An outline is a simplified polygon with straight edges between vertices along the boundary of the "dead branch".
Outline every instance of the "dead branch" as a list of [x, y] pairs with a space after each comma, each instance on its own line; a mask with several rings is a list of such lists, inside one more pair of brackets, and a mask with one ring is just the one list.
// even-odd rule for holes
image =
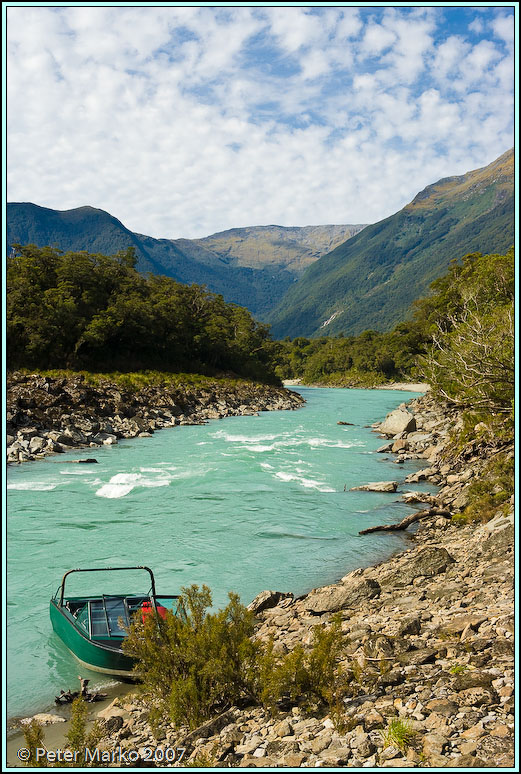
[[432, 508], [426, 510], [418, 511], [406, 517], [398, 523], [386, 525], [375, 526], [359, 531], [359, 535], [369, 534], [378, 531], [393, 531], [404, 530], [412, 524], [424, 518], [438, 516], [450, 517], [451, 515], [449, 510], [438, 508]]

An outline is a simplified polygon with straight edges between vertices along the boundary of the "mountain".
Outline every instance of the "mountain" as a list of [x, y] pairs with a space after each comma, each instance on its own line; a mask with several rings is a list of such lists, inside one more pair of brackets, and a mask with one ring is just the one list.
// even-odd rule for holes
[[326, 336], [340, 334], [357, 334], [367, 329], [386, 331], [409, 315], [412, 302], [427, 293], [430, 283], [445, 273], [451, 260], [472, 252], [503, 253], [514, 243], [515, 219], [514, 186], [514, 153], [512, 148], [486, 167], [458, 176], [442, 179], [420, 192], [413, 201], [396, 214], [366, 228], [311, 265], [287, 292], [277, 307], [268, 317], [274, 338], [305, 336]]
[[87, 206], [65, 211], [54, 210], [29, 203], [7, 203], [7, 240], [8, 250], [14, 244], [52, 245], [64, 250], [98, 252], [111, 255], [132, 245], [136, 250], [138, 270], [166, 275], [186, 284], [204, 284], [212, 291], [223, 295], [225, 300], [247, 307], [254, 316], [263, 320], [304, 270], [323, 255], [362, 229], [364, 225], [342, 225], [297, 227], [265, 226], [233, 229], [201, 239], [158, 239], [130, 231], [116, 218], [102, 210]]
[[283, 263], [286, 269], [299, 276], [305, 269], [323, 255], [331, 251], [361, 230], [364, 225], [335, 225], [296, 227], [284, 227], [273, 225], [232, 229], [195, 241], [200, 246], [220, 254], [232, 257], [235, 265], [256, 268], [274, 267]]

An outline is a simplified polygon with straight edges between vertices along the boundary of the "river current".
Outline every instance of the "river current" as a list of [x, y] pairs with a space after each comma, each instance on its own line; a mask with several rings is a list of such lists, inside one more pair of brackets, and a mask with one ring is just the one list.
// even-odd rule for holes
[[[380, 561], [405, 545], [403, 533], [358, 536], [360, 528], [397, 521], [412, 510], [399, 500], [399, 495], [349, 491], [350, 487], [372, 481], [401, 480], [419, 464], [412, 461], [399, 466], [375, 451], [383, 441], [367, 427], [416, 393], [380, 390], [298, 388], [308, 403], [296, 411], [263, 412], [258, 417], [237, 417], [163, 430], [150, 437], [122, 441], [115, 446], [81, 450], [8, 468], [7, 497], [7, 664], [9, 717], [27, 715], [51, 707], [55, 693], [77, 685], [77, 674], [91, 678], [91, 687], [106, 684], [108, 679], [80, 667], [52, 630], [47, 606], [64, 573], [70, 568], [145, 565], [154, 569], [158, 594], [172, 594], [193, 583], [211, 586], [215, 607], [226, 604], [228, 590], [237, 591], [246, 605], [264, 588], [300, 594], [338, 579], [351, 570]], [[147, 577], [134, 572], [118, 574], [118, 589], [113, 586], [115, 574], [102, 575], [93, 588], [93, 574], [71, 576], [71, 594], [148, 590]], [[67, 461], [95, 456], [99, 464], [77, 465]]]

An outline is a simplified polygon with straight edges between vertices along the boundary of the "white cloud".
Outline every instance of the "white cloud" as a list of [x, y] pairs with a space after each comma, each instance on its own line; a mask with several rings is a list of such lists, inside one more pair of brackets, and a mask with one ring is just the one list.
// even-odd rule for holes
[[480, 33], [484, 30], [484, 25], [483, 20], [478, 17], [476, 17], [470, 24], [469, 22], [468, 29], [471, 31], [476, 33]]
[[362, 54], [369, 56], [375, 56], [387, 49], [396, 41], [396, 34], [381, 24], [372, 23], [366, 28], [364, 37], [362, 41], [361, 50]]
[[271, 223], [286, 225], [371, 222], [393, 213], [431, 181], [486, 164], [512, 144], [512, 59], [503, 46], [512, 25], [511, 16], [483, 16], [482, 39], [472, 44], [463, 29], [443, 37], [440, 16], [431, 9], [394, 9], [269, 7], [10, 7], [8, 8], [8, 199], [64, 209], [87, 204], [108, 210], [132, 230], [160, 237], [201, 236], [230, 227]]
[[495, 36], [501, 39], [506, 43], [513, 47], [514, 39], [514, 21], [513, 16], [505, 16], [501, 15], [496, 17], [491, 24]]
[[363, 23], [360, 17], [359, 9], [351, 7], [343, 9], [339, 18], [336, 30], [337, 37], [340, 39], [348, 39], [356, 36], [360, 31], [362, 29]]

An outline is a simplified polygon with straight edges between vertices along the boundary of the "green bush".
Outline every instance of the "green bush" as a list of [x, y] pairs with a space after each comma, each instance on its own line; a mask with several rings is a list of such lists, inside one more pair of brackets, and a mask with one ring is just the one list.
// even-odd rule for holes
[[28, 724], [23, 726], [23, 731], [25, 743], [25, 747], [30, 751], [30, 755], [27, 761], [23, 765], [27, 767], [47, 767], [48, 764], [44, 757], [37, 760], [36, 755], [36, 748], [44, 748], [44, 735], [42, 725], [33, 719]]
[[411, 721], [406, 719], [404, 720], [395, 718], [390, 720], [387, 729], [382, 733], [382, 737], [384, 744], [384, 748], [393, 745], [404, 752], [409, 748], [414, 741], [417, 734], [413, 729]]
[[347, 685], [347, 675], [338, 664], [343, 645], [340, 616], [336, 617], [329, 628], [315, 627], [311, 646], [306, 650], [301, 644], [287, 654], [275, 654], [273, 642], [254, 641], [254, 615], [241, 604], [237, 595], [230, 592], [228, 606], [214, 613], [209, 611], [213, 601], [208, 586], [182, 588], [181, 605], [186, 614], [177, 616], [169, 611], [164, 620], [158, 616], [135, 617], [123, 646], [126, 653], [136, 659], [136, 673], [140, 676], [144, 696], [157, 716], [166, 715], [177, 728], [184, 724], [194, 728], [234, 704], [246, 700], [260, 703], [275, 715], [281, 702], [300, 703], [304, 709], [327, 708], [340, 717], [343, 706], [342, 701]]
[[271, 639], [258, 653], [256, 665], [257, 676], [256, 693], [263, 706], [273, 714], [277, 712], [279, 703], [283, 701], [295, 704], [304, 694], [308, 694], [311, 688], [309, 672], [307, 667], [304, 649], [300, 644], [287, 654], [277, 656], [274, 652], [274, 643]]
[[124, 372], [151, 369], [162, 369], [174, 372], [189, 371], [212, 375], [229, 372], [264, 382], [279, 383], [274, 373], [273, 346], [267, 326], [254, 320], [248, 311], [197, 285], [183, 285], [170, 278], [153, 275], [143, 276], [135, 270], [135, 256], [132, 249], [109, 256], [81, 251], [63, 252], [54, 248], [16, 245], [16, 253], [9, 256], [6, 266], [7, 298], [6, 320], [10, 368], [54, 368], [64, 366], [77, 370], [101, 371], [111, 368]]
[[478, 480], [473, 481], [468, 488], [469, 501], [463, 513], [463, 518], [468, 522], [473, 521], [486, 522], [493, 518], [500, 508], [507, 510], [509, 501], [514, 489], [515, 476], [514, 457], [501, 455], [488, 464]]
[[[95, 721], [91, 729], [87, 731], [88, 708], [84, 699], [80, 696], [73, 701], [71, 708], [71, 714], [69, 731], [65, 737], [68, 749], [78, 753], [77, 761], [70, 766], [79, 767], [95, 767], [99, 764], [96, 759], [86, 762], [85, 749], [92, 751], [96, 749], [103, 736], [102, 730], [99, 721]], [[66, 768], [68, 764], [63, 764]]]
[[256, 662], [256, 694], [261, 703], [272, 713], [276, 712], [280, 703], [300, 704], [305, 709], [311, 710], [317, 707], [325, 707], [333, 712], [340, 713], [347, 683], [347, 673], [342, 670], [338, 662], [344, 644], [341, 629], [341, 616], [335, 616], [331, 626], [325, 629], [320, 626], [314, 627], [311, 647], [306, 649], [300, 644], [286, 654], [275, 654], [273, 640], [258, 648]]
[[124, 651], [138, 660], [136, 669], [142, 679], [144, 693], [162, 702], [175, 726], [186, 724], [193, 728], [242, 698], [251, 695], [250, 678], [256, 647], [250, 638], [253, 633], [253, 614], [244, 607], [236, 594], [230, 593], [228, 605], [221, 611], [209, 613], [212, 602], [210, 588], [193, 585], [182, 589], [182, 605], [186, 611], [186, 616], [175, 616], [169, 611], [164, 620], [156, 616], [148, 616], [144, 622], [138, 617], [132, 622], [128, 636], [124, 643]]

